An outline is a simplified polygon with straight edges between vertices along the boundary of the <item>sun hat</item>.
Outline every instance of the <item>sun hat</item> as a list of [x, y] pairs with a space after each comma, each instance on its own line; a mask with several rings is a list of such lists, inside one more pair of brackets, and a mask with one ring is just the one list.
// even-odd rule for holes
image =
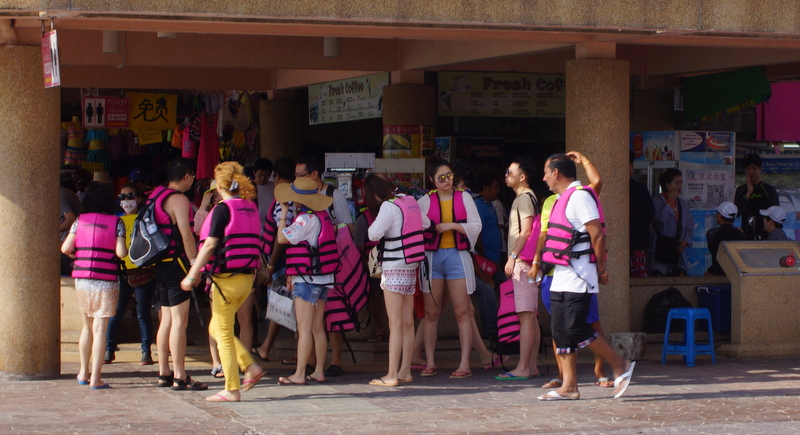
[[729, 219], [734, 219], [738, 213], [738, 207], [731, 202], [721, 202], [717, 209], [717, 213], [718, 211], [722, 217]]
[[759, 213], [763, 216], [768, 216], [774, 221], [779, 223], [783, 223], [786, 218], [786, 213], [781, 207], [777, 206], [772, 206], [768, 208], [760, 210]]
[[216, 180], [212, 180], [210, 184], [209, 189], [206, 190], [203, 195], [204, 196], [217, 190], [217, 185]]
[[274, 195], [277, 201], [281, 203], [289, 202], [293, 202], [301, 204], [312, 210], [317, 211], [325, 210], [332, 205], [333, 198], [319, 192], [315, 181], [306, 177], [301, 177], [296, 179], [293, 183], [282, 183], [275, 186]]
[[108, 172], [103, 171], [94, 172], [92, 183], [93, 182], [97, 182], [101, 183], [112, 184], [113, 182], [110, 177]]

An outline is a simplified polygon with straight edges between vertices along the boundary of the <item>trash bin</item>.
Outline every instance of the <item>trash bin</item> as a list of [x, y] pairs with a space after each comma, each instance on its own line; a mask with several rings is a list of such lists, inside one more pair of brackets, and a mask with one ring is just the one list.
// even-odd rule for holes
[[704, 286], [700, 286], [696, 287], [698, 299], [698, 307], [708, 309], [711, 315], [712, 325], [714, 332], [720, 332], [731, 333], [731, 284], [726, 285]]

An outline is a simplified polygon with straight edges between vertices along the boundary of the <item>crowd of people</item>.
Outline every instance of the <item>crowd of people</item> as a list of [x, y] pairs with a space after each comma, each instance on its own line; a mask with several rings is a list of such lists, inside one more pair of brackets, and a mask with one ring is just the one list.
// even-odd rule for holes
[[[354, 221], [342, 192], [323, 182], [323, 168], [312, 156], [299, 160], [257, 161], [248, 177], [240, 164], [226, 161], [215, 168], [213, 185], [206, 191], [198, 209], [184, 194], [196, 183], [190, 160], [179, 158], [169, 164], [167, 185], [149, 189], [139, 183], [124, 184], [116, 200], [109, 183], [93, 182], [85, 190], [81, 212], [70, 217], [61, 252], [73, 259], [79, 305], [84, 321], [80, 347], [81, 361], [78, 382], [94, 388], [111, 388], [101, 378], [102, 362], [112, 363], [121, 319], [131, 297], [135, 297], [141, 337], [142, 364], [153, 364], [150, 304], [156, 305], [160, 317], [156, 338], [159, 386], [176, 390], [206, 390], [208, 386], [191, 378], [185, 370], [186, 331], [191, 301], [196, 288], [205, 288], [213, 314], [208, 328], [214, 376], [225, 378], [224, 389], [206, 399], [210, 401], [237, 401], [267, 373], [254, 358], [267, 359], [281, 327], [272, 321], [264, 343], [257, 345], [254, 290], [279, 282], [292, 294], [296, 319], [297, 350], [294, 373], [277, 379], [282, 386], [321, 383], [342, 374], [342, 330], [332, 331], [326, 325], [326, 302], [340, 284], [336, 277], [341, 262], [340, 237], [351, 237], [365, 264], [372, 255], [380, 266], [380, 274], [370, 271], [371, 308], [389, 327], [378, 326], [372, 341], [382, 341], [388, 335], [389, 360], [386, 375], [371, 380], [370, 385], [393, 388], [414, 381], [412, 369], [424, 377], [437, 376], [436, 354], [439, 323], [444, 307], [452, 303], [462, 353], [457, 368], [448, 375], [454, 380], [472, 376], [470, 354], [475, 349], [485, 369], [500, 368], [509, 356], [493, 354], [482, 338], [497, 338], [497, 289], [508, 279], [514, 291], [514, 310], [519, 322], [519, 360], [513, 369], [495, 376], [500, 381], [516, 381], [539, 376], [539, 291], [552, 319], [553, 343], [560, 374], [542, 386], [553, 389], [540, 397], [541, 401], [579, 399], [576, 377], [577, 349], [587, 347], [597, 355], [596, 386], [615, 388], [615, 398], [626, 392], [635, 363], [619, 358], [602, 336], [597, 301], [600, 284], [607, 284], [604, 218], [598, 196], [603, 185], [599, 172], [584, 155], [574, 152], [550, 156], [544, 163], [544, 181], [553, 194], [543, 204], [530, 187], [540, 169], [529, 156], [514, 157], [503, 178], [488, 171], [476, 175], [472, 193], [445, 159], [428, 158], [425, 172], [432, 189], [418, 199], [401, 193], [384, 175], [370, 174], [364, 181], [365, 211]], [[170, 242], [163, 257], [150, 267], [137, 267], [127, 255], [135, 220], [142, 208], [152, 208], [155, 223]], [[497, 200], [502, 181], [515, 193], [508, 215]], [[576, 164], [585, 168], [590, 184], [583, 187], [577, 179]], [[614, 379], [606, 377], [602, 363], [609, 363]], [[333, 356], [326, 369], [329, 343]], [[475, 314], [476, 304], [480, 313], [480, 329]], [[267, 278], [257, 280], [261, 268]]]

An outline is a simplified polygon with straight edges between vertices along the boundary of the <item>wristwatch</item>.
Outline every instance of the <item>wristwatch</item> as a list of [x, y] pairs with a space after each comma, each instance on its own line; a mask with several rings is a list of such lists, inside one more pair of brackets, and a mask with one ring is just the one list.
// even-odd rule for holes
[[509, 254], [509, 257], [515, 260], [519, 258], [518, 255], [512, 252], [512, 253]]

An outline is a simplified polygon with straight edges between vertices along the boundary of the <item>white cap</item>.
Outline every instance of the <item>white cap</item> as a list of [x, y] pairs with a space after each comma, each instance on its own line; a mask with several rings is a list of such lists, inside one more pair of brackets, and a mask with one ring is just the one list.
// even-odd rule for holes
[[734, 203], [725, 201], [718, 206], [717, 210], [723, 218], [730, 219], [734, 219], [738, 213], [738, 208]]
[[786, 218], [786, 213], [781, 207], [777, 206], [772, 206], [768, 208], [760, 210], [760, 214], [763, 216], [768, 216], [774, 221], [779, 223], [783, 223]]

